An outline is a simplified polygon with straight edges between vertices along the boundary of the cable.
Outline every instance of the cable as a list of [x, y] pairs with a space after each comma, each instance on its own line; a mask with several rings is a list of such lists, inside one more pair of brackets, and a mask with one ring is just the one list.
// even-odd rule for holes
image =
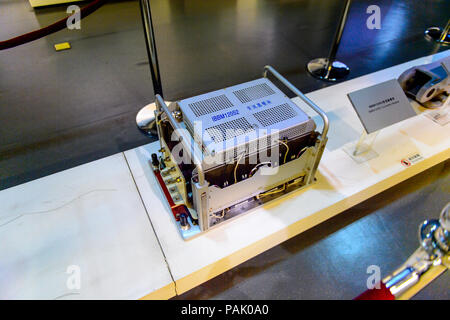
[[309, 147], [303, 147], [305, 148], [301, 149], [297, 156], [297, 158], [299, 158], [301, 153], [307, 149]]
[[[263, 165], [269, 165], [273, 164], [269, 161], [265, 161], [267, 162], [258, 163], [251, 171], [249, 175], [250, 178], [258, 168]], [[289, 150], [289, 146], [284, 142], [280, 140], [277, 140], [281, 143], [286, 147], [286, 152], [284, 158], [284, 164], [286, 161]], [[306, 149], [306, 147], [300, 151], [301, 152]]]
[[234, 178], [235, 182], [233, 183], [237, 183], [237, 169], [240, 162], [245, 153], [244, 151], [240, 156], [238, 160], [234, 169]]
[[[3, 50], [15, 47], [38, 39], [59, 31], [67, 27], [67, 21], [74, 15], [70, 15], [46, 27], [24, 34], [4, 41], [0, 41], [0, 50]], [[109, 0], [95, 0], [81, 9], [79, 13], [81, 19], [86, 17], [95, 11], [103, 5], [103, 4]]]
[[286, 187], [288, 187], [298, 183], [303, 180], [304, 180], [305, 176], [303, 176], [305, 175], [301, 176], [293, 180], [294, 181], [290, 183], [286, 183]]
[[287, 163], [286, 162], [286, 160], [289, 150], [289, 146], [284, 141], [280, 140], [278, 140], [279, 142], [283, 144], [286, 148], [286, 152], [284, 158], [283, 164]]
[[218, 219], [220, 219], [224, 218], [225, 214], [225, 209], [223, 209], [221, 215], [219, 216], [214, 213], [211, 213], [212, 216]]
[[284, 191], [286, 188], [286, 184], [283, 184], [283, 187], [280, 189], [278, 188], [274, 190], [270, 191], [270, 190], [259, 194], [255, 197], [258, 199], [260, 199], [261, 196], [265, 196], [273, 194]]
[[271, 166], [272, 163], [269, 161], [266, 162], [258, 163], [251, 171], [249, 175], [250, 178], [258, 168], [263, 165], [267, 165], [266, 164]]
[[[250, 178], [258, 168], [263, 165], [269, 165], [273, 164], [269, 161], [265, 161], [267, 162], [258, 163], [251, 171], [249, 175]], [[281, 143], [286, 147], [286, 151], [285, 153], [284, 160], [283, 164], [286, 163], [287, 156], [289, 152], [289, 146], [284, 141], [278, 140]]]

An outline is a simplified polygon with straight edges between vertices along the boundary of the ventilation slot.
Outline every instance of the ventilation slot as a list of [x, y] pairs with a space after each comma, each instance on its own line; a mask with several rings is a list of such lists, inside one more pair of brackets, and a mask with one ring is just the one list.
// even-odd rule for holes
[[307, 123], [304, 123], [299, 126], [297, 126], [293, 128], [282, 131], [280, 134], [281, 137], [286, 137], [290, 139], [304, 135], [306, 132], [307, 127]]
[[253, 114], [256, 119], [265, 127], [275, 124], [294, 117], [297, 115], [296, 111], [287, 103], [279, 106], [273, 107]]
[[218, 96], [199, 101], [189, 104], [189, 106], [197, 117], [216, 112], [225, 109], [229, 108], [233, 106], [232, 102], [224, 95]]
[[254, 130], [248, 121], [244, 118], [239, 118], [234, 120], [217, 125], [204, 130], [209, 134], [213, 142], [219, 142], [230, 139], [243, 134]]
[[265, 83], [261, 84], [260, 84], [233, 92], [235, 96], [239, 99], [241, 103], [245, 103], [264, 97], [271, 95], [275, 93], [270, 86]]

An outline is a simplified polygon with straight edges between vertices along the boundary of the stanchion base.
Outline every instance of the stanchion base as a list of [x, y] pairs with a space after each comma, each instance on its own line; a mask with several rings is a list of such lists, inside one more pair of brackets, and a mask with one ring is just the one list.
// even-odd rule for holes
[[337, 61], [333, 61], [331, 70], [327, 71], [327, 66], [328, 58], [318, 58], [311, 61], [307, 64], [307, 69], [310, 74], [319, 79], [329, 81], [336, 81], [345, 78], [349, 74], [350, 70], [348, 66], [341, 62]]
[[437, 42], [443, 44], [450, 44], [450, 36], [448, 33], [446, 37], [442, 42], [441, 38], [442, 32], [443, 32], [441, 28], [437, 27], [430, 27], [432, 28], [428, 28], [425, 32], [425, 38], [428, 40]]
[[156, 106], [155, 103], [151, 103], [142, 108], [137, 114], [136, 117], [136, 123], [139, 129], [145, 134], [151, 136], [157, 135], [155, 123], [154, 122], [155, 118], [154, 111], [156, 110]]

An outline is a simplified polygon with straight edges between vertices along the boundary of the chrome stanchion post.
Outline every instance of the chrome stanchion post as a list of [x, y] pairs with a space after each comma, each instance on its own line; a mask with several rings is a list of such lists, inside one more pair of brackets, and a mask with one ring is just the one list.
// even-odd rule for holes
[[[157, 55], [156, 44], [152, 20], [150, 4], [150, 0], [139, 0], [142, 21], [144, 30], [147, 53], [149, 59], [149, 63], [154, 93], [155, 95], [159, 95], [163, 97], [162, 86], [158, 60]], [[148, 134], [151, 133], [155, 134], [154, 121], [155, 117], [154, 113], [155, 109], [155, 104], [153, 103], [142, 108], [138, 113], [136, 119], [137, 126], [144, 132]]]
[[425, 31], [425, 35], [426, 39], [430, 40], [435, 41], [442, 44], [450, 44], [450, 37], [449, 33], [450, 29], [450, 19], [449, 19], [445, 28], [443, 30], [439, 27], [433, 27], [429, 28]]
[[351, 0], [347, 0], [342, 13], [340, 20], [339, 25], [334, 38], [332, 46], [329, 53], [328, 58], [318, 58], [311, 61], [307, 64], [307, 69], [310, 74], [317, 78], [324, 80], [331, 81], [335, 81], [341, 79], [345, 77], [349, 74], [350, 70], [348, 66], [343, 63], [336, 60], [336, 55], [342, 36], [345, 26], [348, 15], [349, 9], [351, 4]]

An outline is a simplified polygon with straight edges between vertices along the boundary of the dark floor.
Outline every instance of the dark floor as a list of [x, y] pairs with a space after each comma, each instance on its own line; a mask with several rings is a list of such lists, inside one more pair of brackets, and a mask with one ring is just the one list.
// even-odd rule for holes
[[[176, 299], [230, 299], [235, 300], [258, 299], [352, 299], [366, 290], [367, 268], [371, 265], [379, 266], [383, 277], [398, 268], [419, 246], [417, 231], [419, 224], [426, 219], [437, 218], [441, 210], [450, 199], [450, 162], [434, 167], [370, 199], [309, 230], [271, 249], [209, 281], [175, 298]], [[447, 271], [416, 295], [413, 299], [450, 299], [450, 272]]]
[[[147, 143], [152, 140], [142, 135], [135, 126], [135, 114], [143, 106], [153, 101], [153, 93], [139, 11], [138, 1], [111, 1], [82, 21], [82, 29], [74, 31], [64, 30], [46, 38], [15, 48], [0, 52], [0, 190]], [[312, 79], [304, 70], [308, 60], [327, 55], [344, 0], [151, 0], [165, 99], [173, 100], [253, 79], [260, 76], [263, 65], [272, 64], [305, 93], [331, 84]], [[437, 171], [432, 175], [424, 175], [413, 185], [390, 191], [262, 255], [189, 293], [185, 297], [239, 298], [243, 297], [352, 298], [364, 283], [366, 265], [379, 263], [383, 270], [392, 270], [416, 245], [415, 232], [417, 224], [426, 217], [435, 216], [448, 197], [448, 193], [437, 191], [446, 182], [441, 178], [434, 182], [429, 178], [439, 176]], [[350, 79], [449, 48], [425, 41], [423, 34], [426, 27], [445, 24], [450, 14], [450, 0], [354, 0], [337, 58], [351, 66]], [[0, 0], [0, 41], [49, 24], [65, 15], [66, 5], [32, 10], [27, 0]], [[367, 5], [380, 5], [382, 13], [381, 30], [368, 30], [365, 26]], [[448, 293], [448, 276], [444, 282], [438, 282], [423, 298], [438, 298]], [[73, 49], [56, 53], [53, 44], [69, 40]], [[392, 243], [383, 243], [381, 232], [393, 229]], [[367, 240], [362, 243], [349, 238], [355, 233]], [[363, 253], [355, 268], [354, 253]], [[401, 194], [396, 198], [385, 197], [396, 192]], [[348, 276], [350, 266], [355, 278]]]
[[[124, 1], [107, 4], [97, 12], [83, 20], [81, 31], [66, 30], [22, 46], [0, 52], [0, 189], [8, 187], [144, 144], [150, 141], [135, 128], [135, 113], [144, 105], [152, 101], [153, 92], [150, 79], [144, 40], [137, 3]], [[0, 38], [5, 39], [51, 23], [65, 15], [65, 7], [55, 7], [33, 11], [26, 0], [0, 0]], [[53, 48], [53, 44], [69, 40], [73, 49], [57, 52]]]
[[[66, 30], [25, 45], [0, 52], [0, 190], [112, 154], [150, 142], [136, 129], [134, 120], [137, 110], [154, 99], [139, 11], [138, 1], [111, 1], [82, 21], [81, 30]], [[312, 78], [305, 72], [305, 64], [311, 59], [327, 55], [344, 1], [334, 0], [151, 0], [165, 99], [173, 100], [260, 77], [262, 67], [267, 64], [273, 65], [303, 91], [307, 92], [330, 84]], [[352, 78], [446, 49], [424, 39], [423, 32], [428, 26], [445, 24], [450, 12], [450, 1], [442, 0], [417, 1], [405, 0], [359, 0], [353, 1], [338, 57], [350, 66]], [[66, 5], [33, 10], [27, 0], [0, 0], [0, 39], [6, 39], [49, 24], [65, 15]], [[381, 7], [382, 21], [380, 30], [369, 30], [365, 27], [367, 18], [366, 7], [377, 3]], [[69, 40], [73, 49], [56, 53], [53, 44]]]

